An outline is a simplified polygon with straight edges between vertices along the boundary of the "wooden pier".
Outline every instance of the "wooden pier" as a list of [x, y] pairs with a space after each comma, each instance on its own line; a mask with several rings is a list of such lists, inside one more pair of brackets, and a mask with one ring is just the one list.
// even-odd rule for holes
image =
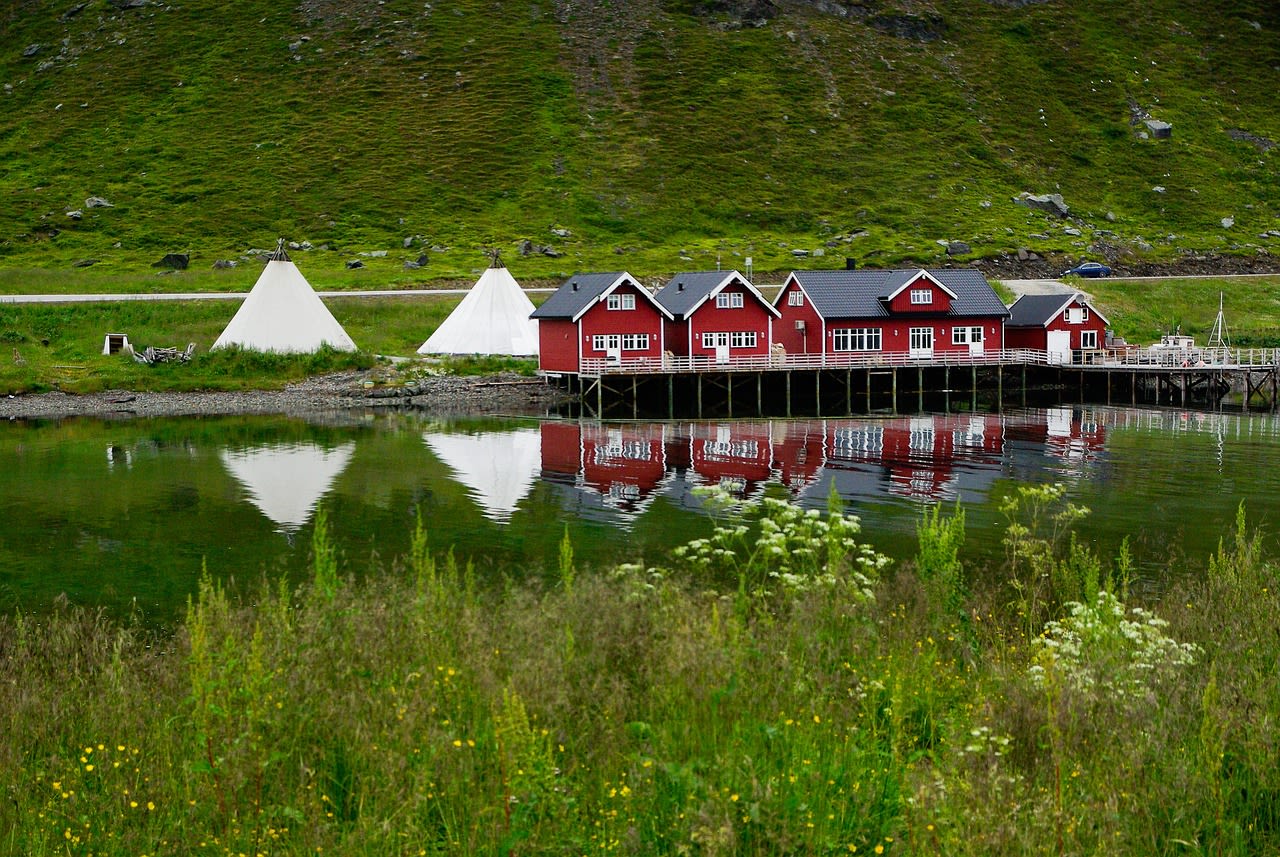
[[1049, 353], [1026, 348], [971, 354], [854, 353], [834, 355], [777, 355], [723, 360], [667, 356], [660, 360], [613, 361], [583, 360], [580, 374], [561, 377], [578, 398], [584, 416], [599, 418], [694, 418], [783, 416], [849, 416], [870, 412], [973, 411], [1045, 403], [1146, 404], [1218, 410], [1229, 395], [1239, 395], [1242, 410], [1276, 410], [1280, 377], [1280, 349], [1197, 349], [1177, 351], [1130, 348], [1078, 351], [1062, 362], [1051, 362]]

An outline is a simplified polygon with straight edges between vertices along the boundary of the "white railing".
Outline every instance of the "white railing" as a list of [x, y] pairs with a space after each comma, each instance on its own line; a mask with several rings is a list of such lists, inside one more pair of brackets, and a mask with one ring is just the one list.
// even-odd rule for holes
[[1005, 349], [980, 353], [940, 351], [927, 356], [903, 352], [857, 352], [826, 354], [779, 354], [736, 357], [720, 360], [712, 356], [691, 357], [667, 355], [661, 358], [624, 359], [620, 360], [582, 359], [580, 374], [588, 377], [627, 374], [779, 371], [786, 370], [859, 369], [954, 366], [961, 367], [1007, 365], [1046, 365], [1048, 361], [1046, 352], [1032, 349]]
[[1171, 348], [1130, 346], [1122, 349], [1102, 349], [1077, 353], [1082, 357], [1078, 362], [1086, 366], [1107, 367], [1136, 367], [1208, 369], [1212, 368], [1233, 369], [1256, 368], [1271, 368], [1280, 365], [1280, 349], [1214, 347]]
[[744, 372], [797, 370], [862, 369], [953, 366], [958, 367], [995, 366], [1056, 365], [1098, 369], [1114, 368], [1213, 369], [1275, 368], [1280, 365], [1280, 349], [1239, 349], [1217, 348], [1166, 349], [1132, 347], [1073, 351], [1069, 357], [1035, 349], [1004, 349], [975, 354], [964, 352], [939, 351], [927, 356], [904, 352], [855, 352], [827, 354], [778, 354], [732, 357], [722, 361], [710, 355], [693, 357], [668, 355], [664, 357], [614, 360], [583, 359], [579, 375], [587, 377], [668, 373]]

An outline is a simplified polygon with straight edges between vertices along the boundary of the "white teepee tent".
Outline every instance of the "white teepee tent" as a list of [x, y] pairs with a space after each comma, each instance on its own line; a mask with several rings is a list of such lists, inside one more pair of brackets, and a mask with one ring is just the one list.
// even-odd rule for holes
[[418, 350], [418, 354], [491, 354], [521, 356], [538, 355], [538, 323], [529, 317], [534, 310], [533, 304], [495, 254], [492, 266], [486, 270], [454, 310]]
[[211, 348], [237, 346], [246, 350], [288, 353], [308, 353], [318, 351], [325, 343], [336, 350], [355, 351], [357, 346], [330, 312], [297, 267], [289, 258], [281, 241], [244, 302]]

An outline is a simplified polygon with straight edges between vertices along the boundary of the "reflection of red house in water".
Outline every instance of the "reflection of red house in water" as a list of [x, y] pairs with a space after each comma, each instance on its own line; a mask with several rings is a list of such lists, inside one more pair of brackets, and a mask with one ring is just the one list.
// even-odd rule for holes
[[771, 476], [773, 459], [771, 437], [768, 423], [694, 424], [689, 425], [691, 467], [710, 484], [718, 484], [740, 498], [750, 496]]
[[666, 468], [663, 425], [659, 424], [635, 425], [605, 425], [547, 422], [542, 425], [542, 455], [544, 477], [555, 481], [570, 482], [600, 494], [608, 505], [630, 512], [637, 511], [665, 479]]
[[998, 466], [1003, 444], [1001, 417], [988, 415], [925, 415], [913, 417], [871, 422], [834, 422], [829, 425], [828, 467], [836, 469], [864, 464], [882, 467], [889, 493], [924, 500], [952, 499], [958, 495], [957, 465], [976, 463]]
[[819, 421], [783, 421], [773, 424], [772, 446], [773, 464], [777, 477], [793, 496], [798, 495], [803, 489], [817, 480], [826, 461], [826, 446], [827, 438], [826, 423]]

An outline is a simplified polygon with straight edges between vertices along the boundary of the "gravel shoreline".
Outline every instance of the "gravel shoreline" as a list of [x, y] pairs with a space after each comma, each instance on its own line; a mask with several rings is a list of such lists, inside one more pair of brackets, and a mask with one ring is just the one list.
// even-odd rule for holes
[[62, 419], [74, 417], [116, 418], [256, 414], [300, 415], [326, 412], [413, 409], [443, 415], [546, 414], [569, 398], [566, 392], [541, 380], [509, 373], [476, 377], [435, 376], [418, 379], [404, 385], [378, 386], [372, 372], [350, 372], [311, 378], [280, 390], [177, 392], [153, 392], [114, 390], [80, 395], [57, 392], [0, 397], [0, 419]]

